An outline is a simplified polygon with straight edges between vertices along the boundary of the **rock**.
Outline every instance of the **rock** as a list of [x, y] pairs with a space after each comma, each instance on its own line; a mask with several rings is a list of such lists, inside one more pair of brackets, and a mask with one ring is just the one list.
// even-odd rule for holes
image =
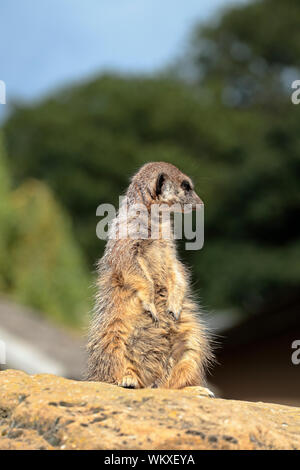
[[271, 404], [245, 402], [210, 398], [201, 395], [202, 391], [201, 387], [191, 387], [181, 390], [151, 389], [134, 390], [121, 388], [107, 384], [92, 382], [78, 382], [51, 375], [37, 375], [31, 376], [19, 371], [9, 370], [0, 373], [0, 449], [9, 449], [173, 449], [300, 449], [300, 408]]

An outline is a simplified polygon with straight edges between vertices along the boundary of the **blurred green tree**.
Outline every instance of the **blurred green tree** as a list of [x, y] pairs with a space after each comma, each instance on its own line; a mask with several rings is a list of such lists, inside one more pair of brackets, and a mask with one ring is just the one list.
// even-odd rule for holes
[[7, 166], [7, 161], [3, 141], [2, 133], [0, 133], [0, 290], [6, 290], [9, 288], [11, 277], [11, 264], [8, 255], [14, 221], [13, 209], [10, 203], [10, 185], [11, 183]]
[[0, 140], [0, 293], [7, 295], [20, 302], [34, 308], [55, 320], [73, 326], [83, 325], [90, 307], [89, 298], [89, 285], [91, 280], [73, 234], [70, 220], [55, 200], [51, 192], [44, 183], [31, 180], [26, 180], [17, 190], [11, 191], [9, 174], [3, 145]]
[[[224, 146], [220, 154], [222, 162], [226, 164], [226, 172], [221, 175], [215, 175], [213, 199], [206, 198], [208, 210], [212, 210], [212, 216], [207, 219], [206, 234], [208, 242], [203, 253], [202, 261], [198, 263], [198, 274], [210, 291], [209, 298], [224, 299], [249, 311], [272, 308], [282, 301], [299, 302], [299, 264], [296, 260], [300, 257], [300, 194], [299, 189], [300, 167], [300, 136], [298, 131], [300, 108], [291, 103], [292, 81], [300, 78], [300, 29], [297, 21], [300, 16], [300, 3], [296, 0], [262, 0], [224, 10], [219, 20], [196, 28], [192, 37], [190, 52], [184, 66], [177, 69], [178, 75], [192, 77], [192, 82], [207, 98], [208, 108], [216, 117], [221, 116], [218, 124], [231, 141], [228, 147]], [[217, 275], [217, 282], [210, 282]]]
[[12, 266], [12, 284], [11, 291], [15, 298], [22, 303], [29, 305], [46, 314], [54, 320], [74, 326], [82, 325], [87, 318], [89, 303], [89, 288], [90, 278], [72, 232], [72, 226], [68, 216], [56, 202], [51, 192], [44, 183], [33, 180], [27, 180], [11, 194], [11, 202], [17, 222], [14, 233], [14, 239], [9, 260]]
[[15, 185], [30, 176], [47, 182], [73, 218], [76, 235], [91, 264], [101, 255], [103, 244], [96, 237], [96, 207], [103, 202], [116, 203], [128, 184], [128, 177], [146, 161], [164, 160], [172, 162], [194, 178], [198, 191], [206, 205], [206, 242], [203, 251], [183, 253], [195, 269], [196, 287], [201, 287], [202, 302], [210, 308], [238, 307], [247, 312], [256, 312], [285, 298], [297, 297], [300, 283], [299, 254], [299, 214], [300, 138], [298, 128], [300, 107], [291, 104], [291, 77], [299, 78], [300, 46], [298, 20], [300, 16], [300, 4], [295, 0], [262, 0], [226, 10], [217, 22], [197, 27], [185, 59], [171, 71], [158, 77], [144, 78], [106, 75], [84, 84], [67, 88], [35, 106], [18, 105], [4, 127]]
[[104, 245], [96, 237], [96, 209], [99, 204], [107, 202], [118, 203], [118, 196], [122, 194], [128, 185], [129, 177], [146, 161], [163, 159], [188, 168], [192, 167], [196, 169], [197, 163], [191, 157], [192, 152], [202, 152], [201, 147], [211, 144], [211, 136], [206, 136], [201, 124], [203, 116], [193, 93], [187, 85], [168, 79], [142, 79], [124, 78], [107, 75], [84, 85], [64, 90], [37, 106], [28, 107], [24, 106], [17, 107], [5, 126], [6, 141], [12, 156], [11, 163], [15, 183], [19, 184], [28, 176], [46, 181], [73, 217], [77, 236], [92, 265], [101, 254]]

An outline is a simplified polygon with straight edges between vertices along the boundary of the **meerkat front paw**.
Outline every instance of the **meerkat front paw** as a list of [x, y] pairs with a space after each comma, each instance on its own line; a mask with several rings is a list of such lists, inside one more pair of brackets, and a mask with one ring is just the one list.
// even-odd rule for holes
[[181, 309], [180, 311], [175, 311], [175, 309], [168, 309], [167, 311], [169, 315], [171, 315], [176, 322], [179, 318], [181, 313]]
[[143, 302], [143, 307], [145, 311], [146, 314], [150, 315], [155, 324], [158, 324], [159, 321], [157, 311], [155, 306], [153, 303], [149, 303]]
[[182, 306], [179, 302], [173, 301], [175, 300], [171, 301], [169, 300], [167, 304], [167, 311], [174, 319], [176, 322], [179, 318], [182, 310]]
[[131, 375], [125, 375], [118, 384], [118, 386], [125, 388], [130, 388], [134, 389], [139, 388], [138, 380], [134, 377]]

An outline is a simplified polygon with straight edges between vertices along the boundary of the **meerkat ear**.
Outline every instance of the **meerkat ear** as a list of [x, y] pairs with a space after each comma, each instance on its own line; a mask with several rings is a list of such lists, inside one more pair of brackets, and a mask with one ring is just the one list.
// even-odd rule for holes
[[165, 181], [166, 177], [166, 175], [162, 173], [160, 173], [157, 178], [156, 183], [156, 187], [155, 191], [157, 198], [162, 192], [162, 187]]

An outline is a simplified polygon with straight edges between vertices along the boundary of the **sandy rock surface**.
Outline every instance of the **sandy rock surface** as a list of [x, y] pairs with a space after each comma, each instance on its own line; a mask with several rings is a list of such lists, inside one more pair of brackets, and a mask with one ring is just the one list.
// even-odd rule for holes
[[201, 387], [191, 387], [181, 390], [148, 389], [136, 390], [125, 389], [102, 383], [78, 382], [51, 375], [39, 375], [31, 376], [19, 371], [10, 370], [0, 372], [0, 449], [171, 449], [300, 449], [300, 408], [264, 403], [254, 403], [203, 397]]

